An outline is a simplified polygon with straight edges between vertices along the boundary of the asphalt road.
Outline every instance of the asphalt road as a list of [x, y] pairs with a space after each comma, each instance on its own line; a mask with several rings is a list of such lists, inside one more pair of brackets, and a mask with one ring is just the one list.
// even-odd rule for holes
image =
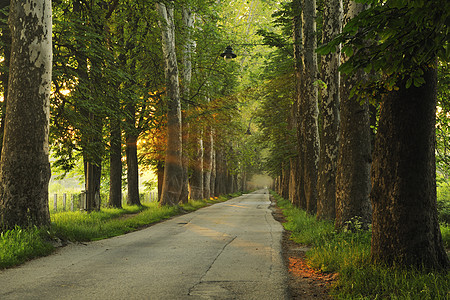
[[288, 299], [286, 288], [287, 284], [287, 274], [281, 258], [281, 241], [282, 227], [271, 215], [269, 196], [267, 190], [261, 190], [250, 194], [246, 194], [228, 201], [204, 208], [192, 213], [173, 218], [145, 229], [118, 237], [86, 244], [74, 244], [61, 248], [53, 255], [31, 261], [17, 268], [0, 271], [0, 299], [213, 299]]

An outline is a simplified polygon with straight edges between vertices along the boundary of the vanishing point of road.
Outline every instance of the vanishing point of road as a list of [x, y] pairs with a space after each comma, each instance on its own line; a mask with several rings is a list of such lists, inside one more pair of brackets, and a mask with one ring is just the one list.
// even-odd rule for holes
[[16, 268], [0, 271], [0, 299], [169, 299], [254, 299], [263, 300], [288, 299], [287, 284], [287, 274], [281, 257], [281, 244], [282, 226], [272, 218], [268, 191], [264, 189], [204, 208], [194, 212], [176, 217], [139, 231], [113, 238], [84, 244], [71, 244], [58, 250], [52, 255], [34, 260]]

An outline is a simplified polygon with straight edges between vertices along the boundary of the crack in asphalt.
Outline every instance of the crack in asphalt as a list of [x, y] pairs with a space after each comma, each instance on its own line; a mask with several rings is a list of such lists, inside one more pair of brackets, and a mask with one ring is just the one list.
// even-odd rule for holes
[[197, 286], [203, 282], [203, 280], [212, 267], [223, 252], [228, 245], [234, 241], [237, 237], [238, 236], [233, 236], [229, 241], [225, 243], [211, 263], [206, 271], [202, 275], [197, 283], [192, 286], [189, 290], [188, 295], [191, 295], [192, 290]]

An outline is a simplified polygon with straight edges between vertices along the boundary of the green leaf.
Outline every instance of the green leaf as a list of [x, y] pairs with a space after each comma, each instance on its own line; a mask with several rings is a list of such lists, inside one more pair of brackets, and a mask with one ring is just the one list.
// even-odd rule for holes
[[414, 81], [414, 86], [416, 87], [420, 87], [423, 83], [424, 85], [425, 81], [423, 77], [415, 77], [413, 81]]
[[406, 83], [406, 87], [407, 89], [411, 86], [412, 82], [412, 77], [408, 78], [408, 79]]

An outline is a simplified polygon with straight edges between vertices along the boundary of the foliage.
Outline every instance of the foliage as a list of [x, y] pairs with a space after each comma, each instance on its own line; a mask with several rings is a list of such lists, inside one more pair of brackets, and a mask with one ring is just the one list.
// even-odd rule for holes
[[450, 177], [450, 62], [440, 61], [438, 65], [438, 86], [436, 124], [436, 161], [437, 171], [448, 180]]
[[373, 77], [366, 87], [366, 92], [373, 96], [395, 89], [398, 81], [405, 80], [407, 88], [412, 85], [419, 87], [424, 83], [422, 67], [435, 64], [438, 57], [443, 61], [449, 61], [450, 57], [448, 20], [450, 16], [450, 3], [446, 1], [434, 0], [430, 1], [416, 0], [412, 1], [390, 0], [385, 1], [371, 0], [362, 2], [371, 3], [370, 7], [348, 22], [341, 35], [334, 40], [318, 49], [319, 54], [325, 54], [335, 50], [339, 44], [343, 43], [342, 51], [351, 58], [340, 67], [341, 71], [345, 73], [353, 72], [359, 69], [363, 69], [367, 72], [379, 72], [377, 77]]
[[20, 264], [32, 258], [49, 254], [53, 251], [53, 247], [47, 240], [46, 229], [39, 229], [35, 227], [24, 229], [16, 226], [14, 229], [0, 233], [0, 269], [9, 267]]
[[440, 227], [443, 241], [445, 249], [450, 249], [450, 226], [447, 222], [447, 224], [441, 224]]
[[266, 81], [264, 86], [262, 86], [255, 96], [261, 103], [256, 115], [256, 119], [261, 131], [261, 136], [260, 143], [268, 149], [268, 154], [265, 161], [265, 169], [271, 175], [275, 177], [281, 173], [282, 166], [288, 164], [290, 158], [296, 155], [296, 147], [295, 129], [290, 125], [291, 119], [290, 113], [294, 98], [295, 84], [295, 80], [292, 73], [288, 73]]
[[437, 175], [437, 196], [438, 214], [439, 222], [444, 223], [450, 224], [450, 182], [446, 179], [441, 176]]

